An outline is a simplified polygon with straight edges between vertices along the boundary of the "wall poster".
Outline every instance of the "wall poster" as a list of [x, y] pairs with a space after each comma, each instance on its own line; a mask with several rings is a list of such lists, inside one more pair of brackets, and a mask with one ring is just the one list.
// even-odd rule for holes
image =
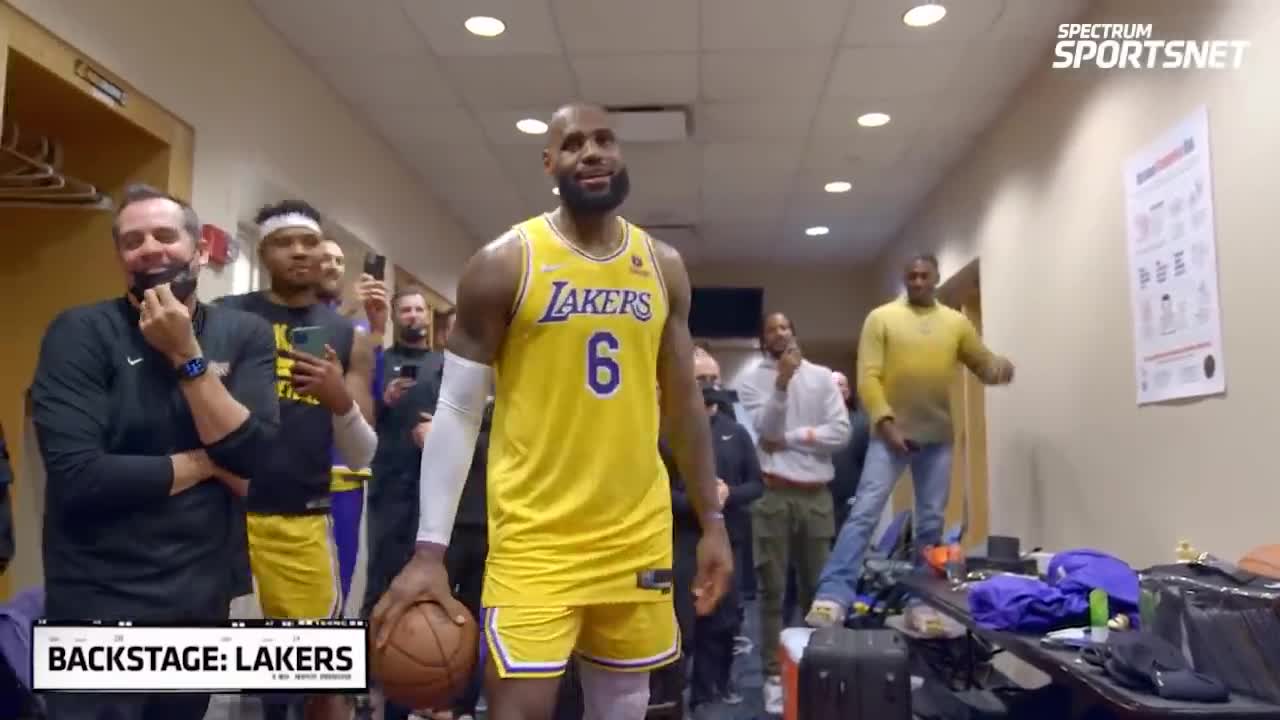
[[1203, 106], [1128, 159], [1124, 168], [1127, 223], [1127, 238], [1136, 369], [1138, 405], [1226, 392], [1225, 364], [1223, 355], [1207, 108]]

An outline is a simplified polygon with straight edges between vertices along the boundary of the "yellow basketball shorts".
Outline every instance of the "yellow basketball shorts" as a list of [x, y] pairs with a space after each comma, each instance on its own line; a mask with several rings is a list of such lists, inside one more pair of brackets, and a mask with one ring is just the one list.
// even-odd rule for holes
[[293, 619], [327, 619], [340, 617], [342, 601], [336, 551], [333, 538], [332, 520], [328, 514], [300, 515], [279, 515], [247, 513], [248, 544], [251, 565], [263, 614], [268, 618]]
[[572, 655], [604, 669], [623, 672], [647, 672], [672, 663], [680, 657], [680, 638], [673, 605], [669, 599], [664, 602], [604, 604], [586, 606], [534, 607], [512, 606], [484, 608], [482, 616], [485, 643], [500, 677], [550, 678], [562, 676]]

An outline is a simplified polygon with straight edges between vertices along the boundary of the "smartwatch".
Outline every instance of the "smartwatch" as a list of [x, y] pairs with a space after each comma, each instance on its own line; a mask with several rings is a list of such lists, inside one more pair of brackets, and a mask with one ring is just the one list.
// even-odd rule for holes
[[177, 372], [180, 380], [193, 380], [200, 377], [205, 374], [208, 368], [207, 363], [203, 357], [197, 357], [186, 361], [177, 367]]

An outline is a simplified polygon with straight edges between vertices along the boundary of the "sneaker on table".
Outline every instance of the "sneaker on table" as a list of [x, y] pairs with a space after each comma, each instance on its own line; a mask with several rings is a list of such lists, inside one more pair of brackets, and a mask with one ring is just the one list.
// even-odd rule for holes
[[819, 599], [814, 601], [805, 618], [806, 624], [814, 628], [825, 628], [843, 625], [845, 618], [845, 608], [840, 604], [833, 601]]

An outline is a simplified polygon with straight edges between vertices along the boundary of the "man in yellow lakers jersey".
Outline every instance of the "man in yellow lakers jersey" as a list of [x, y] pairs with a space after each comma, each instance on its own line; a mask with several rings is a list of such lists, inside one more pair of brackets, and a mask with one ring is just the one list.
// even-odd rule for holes
[[422, 454], [420, 526], [417, 551], [373, 611], [376, 642], [382, 644], [409, 603], [426, 596], [460, 619], [466, 611], [451, 595], [442, 560], [491, 385], [496, 386], [488, 469], [489, 552], [483, 594], [482, 622], [488, 658], [486, 690], [494, 720], [544, 720], [553, 712], [559, 679], [573, 655], [579, 657], [587, 718], [641, 720], [648, 705], [648, 672], [678, 659], [679, 643], [672, 603], [672, 524], [669, 481], [658, 452], [659, 425], [670, 441], [702, 524], [695, 592], [700, 613], [710, 612], [723, 594], [732, 574], [731, 552], [720, 511], [708, 425], [692, 366], [693, 346], [687, 323], [691, 287], [680, 255], [614, 213], [629, 192], [629, 178], [606, 110], [576, 103], [557, 110], [550, 124], [543, 165], [560, 190], [560, 208], [523, 222], [478, 252], [467, 264], [457, 290], [457, 320], [448, 345], [438, 405]]

